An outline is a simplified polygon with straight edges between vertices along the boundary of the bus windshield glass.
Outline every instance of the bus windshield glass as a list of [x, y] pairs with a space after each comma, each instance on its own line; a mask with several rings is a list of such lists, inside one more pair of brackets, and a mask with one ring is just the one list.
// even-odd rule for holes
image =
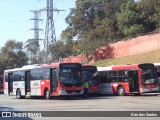
[[83, 71], [87, 71], [89, 74], [89, 82], [92, 86], [92, 84], [96, 84], [99, 83], [97, 76], [98, 75], [95, 75], [97, 71], [97, 68], [94, 66], [83, 66], [82, 69]]
[[142, 76], [143, 84], [153, 84], [158, 82], [156, 73], [156, 69], [152, 68], [154, 69], [146, 69], [142, 70]]
[[78, 85], [82, 84], [82, 79], [81, 66], [78, 64], [63, 64], [65, 65], [61, 64], [63, 65], [60, 67], [60, 83], [66, 85]]

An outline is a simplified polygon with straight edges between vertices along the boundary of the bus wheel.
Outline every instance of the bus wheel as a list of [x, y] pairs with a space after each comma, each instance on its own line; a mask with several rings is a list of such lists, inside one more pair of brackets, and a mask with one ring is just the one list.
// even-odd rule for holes
[[134, 93], [134, 96], [140, 96], [140, 93]]
[[118, 87], [118, 96], [125, 96], [125, 88], [123, 86], [119, 86], [121, 87]]
[[16, 92], [16, 95], [17, 99], [21, 99], [22, 98], [21, 93], [22, 92], [18, 89]]
[[45, 94], [44, 98], [45, 96], [45, 99], [49, 100], [51, 96], [50, 97], [50, 93], [49, 89], [46, 89], [45, 92], [44, 96]]

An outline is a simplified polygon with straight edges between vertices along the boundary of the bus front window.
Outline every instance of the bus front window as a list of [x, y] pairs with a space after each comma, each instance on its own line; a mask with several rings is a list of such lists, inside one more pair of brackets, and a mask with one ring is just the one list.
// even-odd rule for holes
[[74, 68], [64, 68], [60, 70], [60, 83], [66, 85], [75, 85], [82, 84], [82, 79], [80, 70], [77, 70], [79, 69], [72, 67]]
[[83, 71], [88, 72], [88, 78], [89, 76], [88, 80], [89, 78], [89, 83], [90, 85], [94, 85], [99, 83], [97, 73], [97, 68], [94, 66], [83, 66]]
[[143, 82], [141, 83], [146, 84], [153, 84], [158, 82], [157, 78], [156, 71], [155, 69], [150, 69], [148, 70], [143, 70], [142, 73], [143, 71], [142, 78]]
[[99, 84], [98, 75], [95, 73], [97, 72], [93, 73], [90, 73], [90, 82], [89, 80], [90, 84], [91, 85]]

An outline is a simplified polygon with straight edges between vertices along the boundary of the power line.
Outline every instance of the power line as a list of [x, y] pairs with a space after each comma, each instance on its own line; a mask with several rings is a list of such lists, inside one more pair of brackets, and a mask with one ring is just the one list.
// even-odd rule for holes
[[34, 20], [34, 28], [33, 28], [29, 30], [34, 30], [34, 39], [37, 40], [43, 40], [39, 38], [39, 31], [42, 31], [44, 29], [40, 29], [39, 26], [39, 22], [43, 20], [44, 19], [40, 19], [39, 16], [39, 11], [37, 10], [32, 10], [30, 11], [34, 13], [34, 18], [33, 18], [29, 20]]
[[[34, 18], [30, 20], [34, 20], [34, 28], [30, 30], [34, 30], [34, 39], [38, 41], [40, 40], [39, 37], [39, 31], [43, 29], [39, 29], [39, 21], [41, 21], [41, 19], [39, 19], [39, 14], [37, 13], [46, 12], [46, 25], [45, 29], [44, 44], [44, 49], [43, 47], [46, 56], [44, 56], [44, 60], [45, 62], [49, 62], [49, 58], [50, 60], [49, 55], [50, 55], [49, 50], [49, 46], [55, 45], [56, 43], [56, 38], [55, 29], [53, 16], [53, 12], [58, 12], [58, 13], [62, 11], [66, 11], [64, 10], [60, 10], [56, 8], [53, 7], [53, 0], [46, 0], [46, 7], [41, 9], [32, 11], [34, 14]], [[53, 48], [55, 49], [51, 51], [54, 51], [54, 58], [58, 59], [57, 58], [56, 51], [56, 47]], [[55, 6], [57, 3], [56, 1]], [[38, 0], [41, 1], [43, 0]]]
[[[56, 41], [55, 27], [54, 25], [53, 12], [58, 12], [58, 13], [62, 11], [66, 11], [65, 10], [61, 10], [54, 8], [53, 7], [53, 0], [46, 0], [46, 3], [48, 5], [44, 8], [39, 10], [40, 12], [45, 11], [46, 13], [47, 18], [46, 19], [45, 35], [44, 40], [44, 50], [46, 54], [46, 56], [44, 56], [44, 60], [45, 62], [49, 62], [49, 58], [50, 60], [49, 56], [50, 52], [49, 54], [49, 46], [51, 45], [55, 45]], [[55, 56], [53, 57], [57, 59], [56, 51], [56, 47], [54, 47], [54, 54]]]
[[34, 9], [37, 10], [38, 4], [39, 1], [35, 0], [34, 3]]
[[39, 22], [43, 20], [44, 19], [40, 19], [39, 16], [39, 11], [37, 10], [32, 10], [30, 11], [34, 13], [34, 18], [33, 18], [29, 20], [34, 20], [34, 28], [33, 28], [29, 30], [34, 30], [34, 40], [35, 40], [37, 44], [35, 45], [36, 51], [37, 54], [35, 55], [37, 59], [39, 58], [39, 54], [40, 50], [39, 40], [43, 40], [39, 38], [39, 31], [42, 31], [44, 29], [40, 29], [39, 26]]

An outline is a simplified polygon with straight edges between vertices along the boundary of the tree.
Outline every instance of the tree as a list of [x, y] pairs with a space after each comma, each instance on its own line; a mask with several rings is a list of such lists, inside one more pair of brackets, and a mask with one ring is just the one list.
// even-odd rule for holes
[[137, 34], [143, 33], [145, 30], [145, 29], [142, 22], [141, 23], [142, 19], [141, 16], [140, 11], [137, 10], [137, 4], [134, 2], [128, 1], [130, 2], [125, 3], [121, 5], [121, 11], [118, 15], [118, 27], [120, 31], [124, 34], [124, 37], [129, 37], [129, 38], [133, 37]]
[[155, 29], [159, 29], [160, 25], [160, 20], [159, 22], [160, 16], [160, 4], [159, 0], [141, 0], [141, 1], [137, 3], [137, 8], [140, 12], [141, 10], [141, 15], [143, 18], [143, 20], [141, 21], [144, 26], [145, 26], [145, 30], [147, 30], [144, 32], [151, 32], [155, 30]]
[[2, 47], [0, 51], [1, 51], [0, 54], [0, 60], [1, 66], [2, 66], [4, 67], [0, 70], [1, 72], [5, 69], [11, 69], [19, 67], [23, 67], [22, 66], [27, 64], [28, 62], [28, 56], [27, 58], [26, 54], [23, 50], [23, 44], [22, 42], [18, 42], [14, 40], [10, 40], [6, 42], [4, 47]]
[[27, 54], [29, 58], [29, 62], [32, 64], [42, 63], [43, 62], [41, 57], [40, 54], [42, 54], [39, 49], [39, 42], [36, 40], [32, 39], [28, 39], [25, 44], [27, 44], [23, 47], [26, 49]]
[[82, 54], [82, 53], [86, 56], [102, 46], [105, 46], [110, 43], [114, 42], [119, 41], [125, 38], [131, 38], [141, 34], [154, 31], [159, 28], [160, 24], [160, 20], [159, 22], [160, 16], [160, 5], [159, 0], [140, 0], [135, 2], [135, 0], [76, 0], [76, 7], [71, 9], [70, 13], [66, 19], [66, 23], [68, 24], [68, 27], [63, 31], [61, 35], [61, 39], [64, 43], [64, 47], [66, 47], [65, 51], [63, 52], [66, 52], [67, 56], [72, 55]]

